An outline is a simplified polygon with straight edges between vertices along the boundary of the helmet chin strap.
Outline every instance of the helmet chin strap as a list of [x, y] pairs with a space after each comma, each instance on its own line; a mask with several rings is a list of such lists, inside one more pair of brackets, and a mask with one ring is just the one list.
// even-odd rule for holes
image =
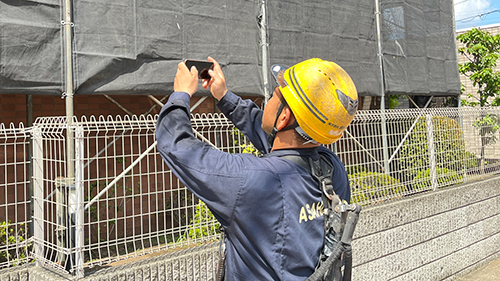
[[272, 131], [268, 137], [267, 140], [271, 148], [272, 148], [277, 132], [278, 134], [278, 128], [277, 130], [276, 126], [279, 116], [280, 115], [284, 108], [284, 104], [285, 103], [281, 102], [277, 112], [275, 120]]
[[282, 101], [278, 109], [273, 127], [272, 131], [268, 137], [267, 140], [270, 146], [272, 147], [275, 139], [276, 138], [276, 134], [280, 131], [285, 131], [297, 128], [297, 127], [299, 127], [297, 121], [281, 130], [278, 130], [276, 126], [279, 117], [283, 110], [285, 106], [285, 105]]

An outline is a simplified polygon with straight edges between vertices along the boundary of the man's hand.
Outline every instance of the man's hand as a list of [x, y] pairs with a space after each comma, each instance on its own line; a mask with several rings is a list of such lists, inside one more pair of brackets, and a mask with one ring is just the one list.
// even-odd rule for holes
[[198, 87], [198, 70], [193, 66], [190, 71], [186, 66], [185, 62], [178, 63], [178, 67], [174, 82], [174, 91], [179, 92], [185, 92], [192, 96], [197, 91]]
[[227, 91], [224, 75], [219, 64], [216, 60], [211, 57], [208, 57], [208, 61], [214, 62], [214, 66], [213, 70], [209, 70], [209, 74], [212, 78], [209, 80], [204, 78], [202, 85], [204, 89], [209, 88], [214, 98], [221, 100], [228, 90]]

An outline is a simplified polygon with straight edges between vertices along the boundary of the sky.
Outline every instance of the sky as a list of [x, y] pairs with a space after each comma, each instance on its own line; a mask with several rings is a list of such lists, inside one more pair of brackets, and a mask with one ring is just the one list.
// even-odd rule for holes
[[500, 23], [500, 0], [454, 0], [455, 6], [455, 12], [456, 30], [493, 24]]

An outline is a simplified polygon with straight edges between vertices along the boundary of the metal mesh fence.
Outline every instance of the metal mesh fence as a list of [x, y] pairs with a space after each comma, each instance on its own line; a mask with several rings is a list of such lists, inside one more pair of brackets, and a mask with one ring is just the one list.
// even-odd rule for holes
[[[218, 239], [217, 223], [205, 207], [171, 172], [157, 152], [155, 134], [156, 118], [152, 116], [83, 118], [68, 125], [65, 118], [38, 118], [31, 130], [33, 141], [33, 201], [28, 200], [28, 162], [24, 158], [30, 138], [24, 129], [1, 129], [3, 135], [1, 168], [15, 170], [18, 176], [5, 176], [0, 183], [5, 198], [0, 207], [2, 219], [15, 231], [32, 222], [33, 236], [23, 234], [23, 241], [1, 246], [1, 252], [12, 252], [12, 257], [1, 266], [13, 265], [12, 261], [25, 259], [29, 245], [34, 244], [33, 255], [38, 263], [82, 276], [85, 268], [111, 263], [115, 261], [161, 251], [167, 251], [194, 243], [202, 243]], [[437, 109], [360, 111], [340, 141], [331, 147], [343, 161], [349, 176], [353, 201], [363, 205], [373, 204], [492, 175], [500, 170], [500, 150], [497, 141], [499, 134], [500, 110], [468, 108]], [[225, 152], [232, 153], [256, 153], [251, 145], [244, 137], [223, 115], [192, 115], [193, 131], [198, 138]], [[75, 160], [67, 161], [68, 129], [74, 133]], [[68, 177], [67, 162], [74, 162], [75, 176]], [[5, 156], [12, 151], [24, 160], [14, 160]], [[28, 211], [31, 202], [34, 210], [34, 217], [31, 222]], [[14, 197], [10, 191], [15, 185], [18, 191]]]
[[[352, 200], [363, 205], [371, 204], [412, 194], [464, 182], [496, 172], [499, 168], [499, 152], [496, 140], [498, 136], [498, 120], [496, 116], [500, 113], [497, 109], [451, 108], [441, 108], [439, 109], [417, 109], [377, 111], [360, 111], [340, 141], [333, 147], [346, 166], [351, 184]], [[386, 132], [382, 133], [384, 123]]]
[[31, 248], [32, 242], [29, 238], [30, 232], [29, 226], [31, 221], [30, 210], [30, 196], [29, 191], [30, 179], [30, 161], [29, 157], [31, 149], [30, 146], [31, 135], [29, 129], [25, 128], [21, 124], [18, 128], [11, 124], [9, 128], [0, 123], [0, 268], [13, 266], [25, 263], [29, 260], [29, 252]]
[[[208, 210], [172, 173], [156, 151], [155, 129], [156, 121], [152, 116], [142, 117], [86, 118], [74, 123], [75, 131], [80, 133], [75, 135], [75, 168], [82, 175], [64, 179], [65, 145], [58, 142], [66, 138], [65, 118], [40, 118], [34, 125], [39, 127], [40, 136], [35, 138], [40, 145], [44, 172], [37, 177], [42, 183], [43, 187], [38, 194], [43, 195], [43, 217], [36, 218], [44, 232], [35, 239], [45, 247], [35, 254], [36, 258], [61, 270], [75, 272], [83, 268], [76, 261], [81, 258], [84, 267], [105, 264], [122, 259], [170, 249], [188, 244], [197, 243], [218, 239], [219, 235], [215, 220]], [[225, 117], [217, 115], [197, 115], [192, 118], [194, 132], [197, 137], [226, 152], [235, 153], [250, 151], [250, 145]], [[76, 200], [80, 189], [83, 202]], [[82, 232], [83, 240], [77, 237], [78, 231]]]

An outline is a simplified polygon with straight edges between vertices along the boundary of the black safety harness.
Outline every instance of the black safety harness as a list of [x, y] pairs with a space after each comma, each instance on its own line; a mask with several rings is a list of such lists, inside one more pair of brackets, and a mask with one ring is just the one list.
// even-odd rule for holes
[[[289, 160], [307, 169], [319, 184], [319, 187], [322, 192], [322, 198], [324, 209], [324, 218], [325, 236], [323, 246], [318, 263], [313, 274], [306, 281], [347, 281], [351, 280], [352, 272], [352, 250], [351, 243], [356, 224], [359, 218], [359, 214], [361, 210], [361, 206], [357, 204], [348, 204], [345, 200], [341, 200], [335, 192], [333, 188], [332, 177], [334, 171], [334, 167], [330, 160], [321, 155], [318, 160], [314, 160], [310, 157], [306, 157], [297, 155], [286, 155], [280, 157]], [[344, 270], [342, 275], [342, 255], [343, 253]]]

